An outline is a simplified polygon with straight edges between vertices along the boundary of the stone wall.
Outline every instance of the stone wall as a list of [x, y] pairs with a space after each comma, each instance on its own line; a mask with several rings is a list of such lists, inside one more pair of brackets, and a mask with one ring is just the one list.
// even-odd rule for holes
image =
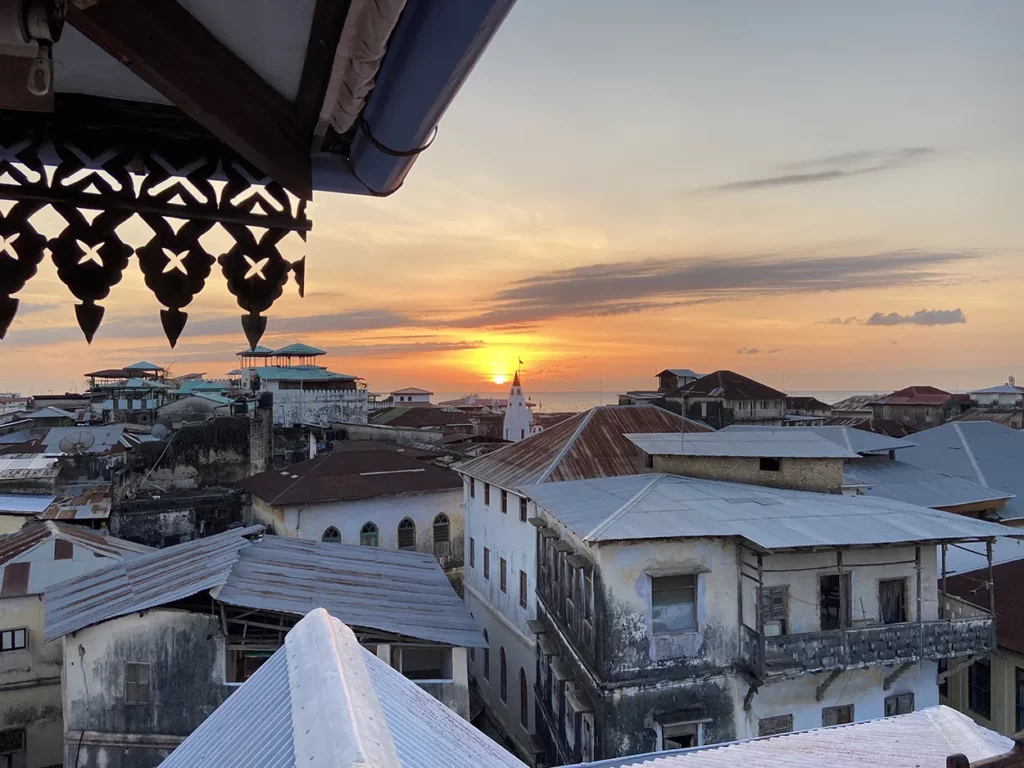
[[736, 457], [709, 457], [654, 455], [653, 460], [654, 466], [646, 470], [714, 480], [761, 485], [771, 487], [829, 493], [841, 493], [843, 479], [843, 459], [780, 458], [778, 471], [761, 470], [760, 458]]
[[233, 524], [243, 522], [244, 493], [238, 488], [210, 488], [202, 490], [147, 494], [143, 497], [120, 502], [113, 508], [109, 521], [109, 532], [117, 537], [158, 548], [226, 531]]

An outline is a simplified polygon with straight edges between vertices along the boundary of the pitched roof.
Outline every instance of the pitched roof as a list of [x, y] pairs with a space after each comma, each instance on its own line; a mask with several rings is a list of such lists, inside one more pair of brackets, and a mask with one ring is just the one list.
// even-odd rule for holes
[[457, 466], [458, 472], [512, 490], [529, 484], [632, 474], [637, 471], [637, 449], [624, 434], [676, 432], [696, 433], [710, 432], [711, 428], [652, 405], [598, 406], [560, 422], [520, 441]]
[[269, 504], [277, 506], [364, 499], [403, 494], [442, 491], [462, 488], [462, 481], [454, 471], [420, 461], [394, 448], [373, 446], [361, 451], [357, 443], [352, 448], [326, 453], [309, 460], [296, 463], [282, 470], [271, 470], [242, 479], [240, 486]]
[[25, 414], [24, 419], [51, 419], [56, 418], [75, 419], [75, 414], [63, 409], [52, 406], [48, 406], [31, 413]]
[[913, 434], [914, 447], [901, 451], [900, 459], [917, 466], [968, 480], [989, 488], [1012, 494], [1016, 497], [1008, 501], [1002, 514], [1005, 519], [1024, 519], [1024, 457], [1024, 432], [986, 421], [949, 423]]
[[273, 350], [272, 355], [291, 356], [312, 356], [325, 355], [327, 351], [302, 343], [295, 343]]
[[822, 546], [853, 546], [918, 542], [966, 540], [1004, 535], [1024, 535], [1022, 530], [882, 498], [796, 491], [662, 474], [638, 475], [529, 486], [525, 490], [533, 500], [587, 542], [688, 538], [742, 538], [768, 550]]
[[891, 419], [876, 419], [869, 416], [838, 416], [826, 417], [822, 426], [845, 426], [856, 430], [865, 431], [894, 438], [901, 438], [910, 436], [913, 432], [903, 424]]
[[674, 369], [665, 369], [657, 374], [659, 377], [667, 373], [680, 377], [697, 379], [701, 378], [702, 374], [698, 374], [690, 369], [682, 368], [678, 368]]
[[809, 428], [768, 428], [759, 429], [729, 429], [696, 435], [683, 439], [679, 433], [643, 434], [625, 434], [626, 438], [647, 454], [704, 457], [827, 458], [831, 459], [856, 458], [860, 455], [848, 448], [817, 434]]
[[390, 392], [391, 395], [404, 395], [423, 394], [430, 395], [435, 393], [428, 390], [412, 387], [408, 387]]
[[831, 410], [832, 406], [812, 396], [790, 396], [785, 398], [785, 408], [795, 410]]
[[[108, 563], [138, 556], [152, 550], [145, 546], [114, 537], [77, 525], [52, 521], [30, 521], [17, 531], [0, 537], [0, 597], [14, 597], [41, 593], [54, 584], [70, 579], [77, 578]], [[58, 552], [57, 540], [66, 543]]]
[[734, 768], [738, 766], [755, 766], [759, 768], [877, 768], [945, 768], [947, 755], [963, 753], [973, 762], [1007, 752], [1013, 745], [1013, 741], [975, 723], [965, 715], [945, 706], [936, 706], [895, 717], [721, 744], [588, 763], [586, 768]]
[[847, 462], [844, 469], [844, 486], [862, 486], [861, 491], [864, 495], [881, 497], [932, 508], [947, 508], [965, 505], [990, 504], [994, 507], [1001, 507], [1012, 494], [988, 488], [961, 478], [932, 471], [902, 461], [883, 459]]
[[86, 447], [86, 453], [104, 453], [121, 444], [124, 429], [123, 425], [117, 424], [113, 425], [95, 426], [56, 427], [49, 430], [43, 439], [44, 453], [61, 453], [65, 451], [61, 446], [62, 442], [79, 444]]
[[32, 516], [42, 513], [56, 498], [52, 495], [47, 495], [16, 493], [14, 494], [0, 494], [0, 514], [26, 515]]
[[838, 402], [834, 403], [831, 407], [834, 412], [851, 411], [864, 411], [868, 413], [872, 411], [872, 403], [885, 395], [879, 393], [871, 395], [857, 395], [846, 398]]
[[140, 361], [124, 367], [126, 371], [131, 371], [159, 372], [164, 370], [162, 367], [146, 361]]
[[244, 349], [236, 353], [237, 356], [248, 357], [265, 357], [273, 354], [273, 350], [267, 347], [259, 345], [251, 349]]
[[[860, 429], [854, 429], [844, 426], [814, 426], [798, 428], [800, 432], [810, 432], [861, 455], [880, 454], [914, 446], [912, 441], [898, 439]], [[720, 431], [726, 433], [741, 431], [751, 431], [778, 430], [778, 428], [749, 425], [731, 425]]]
[[[1014, 428], [1016, 424], [1024, 424], [1024, 410], [1017, 408], [1011, 410], [1000, 408], [980, 408], [974, 407], [961, 412], [948, 421], [953, 422], [963, 422], [986, 421]], [[0, 437], [0, 443], [4, 439]]]
[[524, 764], [493, 740], [360, 645], [351, 629], [322, 609], [312, 610], [287, 634], [284, 645], [162, 762], [164, 768], [288, 768], [295, 766], [329, 766], [341, 768], [526, 768]]
[[929, 386], [910, 386], [878, 398], [872, 402], [884, 405], [941, 405], [953, 399], [953, 395], [943, 390]]
[[103, 369], [91, 372], [85, 373], [84, 376], [94, 378], [127, 378], [130, 374], [127, 370], [122, 368], [123, 369]]
[[1001, 385], [975, 390], [971, 390], [968, 394], [972, 395], [981, 394], [1005, 394], [1024, 395], [1024, 388], [1016, 386], [1012, 384], [1007, 383]]
[[69, 520], [105, 520], [109, 518], [112, 504], [112, 488], [110, 484], [90, 484], [69, 486], [63, 495], [54, 499], [40, 515], [40, 519]]
[[254, 542], [244, 537], [262, 532], [261, 526], [239, 529], [150, 552], [128, 563], [116, 564], [45, 591], [45, 629], [47, 641], [108, 620], [208, 591], [220, 602], [240, 607], [302, 615], [319, 606], [353, 625], [451, 645], [477, 647], [485, 645], [482, 634], [434, 557], [416, 552], [266, 536]]
[[785, 400], [786, 394], [759, 382], [729, 370], [719, 370], [705, 376], [683, 388], [678, 394], [687, 397], [721, 397], [727, 400]]
[[466, 412], [452, 408], [430, 407], [404, 407], [398, 406], [375, 412], [371, 415], [370, 423], [390, 426], [420, 429], [432, 427], [461, 426], [473, 424]]

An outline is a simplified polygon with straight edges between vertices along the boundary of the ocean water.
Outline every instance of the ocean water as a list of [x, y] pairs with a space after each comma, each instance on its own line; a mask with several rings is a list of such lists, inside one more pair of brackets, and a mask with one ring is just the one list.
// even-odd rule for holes
[[[571, 391], [537, 392], [527, 390], [526, 395], [537, 404], [537, 410], [543, 412], [581, 412], [597, 405], [617, 404], [619, 391]], [[819, 390], [809, 391], [795, 390], [788, 393], [793, 396], [813, 396], [824, 402], [831, 404], [852, 396], [877, 394], [875, 392], [856, 390]], [[467, 393], [463, 392], [435, 393], [432, 399], [434, 403], [461, 398]], [[507, 388], [500, 391], [477, 392], [478, 397], [504, 398], [508, 396]]]

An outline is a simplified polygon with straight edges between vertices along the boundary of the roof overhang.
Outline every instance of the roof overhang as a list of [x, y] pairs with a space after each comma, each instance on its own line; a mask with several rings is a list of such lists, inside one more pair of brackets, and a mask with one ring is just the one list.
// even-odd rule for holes
[[[251, 347], [266, 329], [265, 313], [291, 277], [304, 292], [304, 258], [286, 260], [278, 246], [292, 232], [304, 240], [311, 226], [305, 207], [315, 190], [386, 196], [397, 190], [515, 0], [260, 0], [70, 0], [64, 21], [59, 0], [4, 0], [16, 11], [0, 21], [5, 42], [0, 59], [6, 73], [0, 84], [0, 199], [15, 203], [0, 209], [0, 276], [0, 339], [18, 312], [14, 296], [35, 273], [47, 249], [76, 300], [76, 318], [89, 341], [103, 320], [102, 301], [119, 281], [132, 255], [137, 256], [148, 286], [160, 300], [162, 324], [172, 347], [186, 324], [185, 310], [218, 263], [240, 307]], [[60, 235], [48, 241], [34, 229], [30, 218], [47, 205], [68, 222]], [[118, 228], [136, 214], [154, 231], [148, 244], [135, 249], [118, 238]], [[216, 225], [234, 242], [226, 253], [210, 254], [198, 241]], [[29, 92], [29, 72], [52, 49], [52, 81], [32, 80], [38, 96]], [[43, 11], [46, 22], [25, 26], [17, 14]], [[185, 221], [177, 230], [167, 218]]]

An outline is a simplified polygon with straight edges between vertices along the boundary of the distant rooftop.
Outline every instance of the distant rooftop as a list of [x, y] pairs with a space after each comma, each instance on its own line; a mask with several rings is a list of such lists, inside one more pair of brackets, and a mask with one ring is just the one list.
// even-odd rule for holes
[[748, 400], [785, 400], [786, 394], [778, 390], [730, 370], [720, 370], [704, 376], [682, 389], [679, 393], [685, 397], [720, 397], [727, 400], [741, 401]]
[[273, 350], [272, 354], [275, 356], [317, 356], [327, 354], [326, 351], [303, 343], [295, 343]]
[[[802, 432], [810, 432], [861, 455], [886, 454], [890, 451], [911, 447], [915, 444], [909, 439], [898, 439], [864, 430], [843, 426], [813, 426], [798, 428]], [[742, 431], [781, 431], [776, 428], [753, 425], [732, 425], [720, 431], [722, 433], [730, 433]]]
[[251, 349], [244, 349], [236, 353], [237, 356], [246, 357], [266, 357], [273, 354], [273, 350], [267, 347], [259, 345]]
[[885, 395], [880, 393], [871, 395], [858, 395], [852, 396], [831, 405], [833, 412], [863, 411], [869, 414], [872, 410], [872, 404]]
[[910, 386], [887, 395], [874, 399], [874, 403], [885, 405], [941, 405], [953, 399], [953, 394], [931, 386]]
[[305, 366], [261, 366], [253, 369], [262, 379], [270, 381], [277, 380], [311, 381], [330, 380], [355, 380], [359, 377], [350, 375], [331, 372], [324, 368], [317, 366], [309, 365]]
[[936, 509], [974, 505], [990, 504], [994, 507], [1002, 507], [1005, 501], [1012, 498], [1012, 494], [987, 487], [963, 478], [933, 471], [899, 460], [869, 460], [848, 462], [844, 469], [844, 485], [860, 487], [863, 494], [870, 496], [877, 496]]
[[389, 393], [392, 395], [431, 395], [435, 393], [427, 390], [414, 387], [407, 387], [407, 388], [396, 390]]
[[131, 371], [150, 372], [161, 372], [165, 370], [162, 367], [146, 361], [140, 361], [127, 366], [125, 366], [125, 370]]
[[881, 498], [787, 490], [663, 474], [648, 474], [535, 485], [524, 489], [537, 504], [587, 542], [689, 538], [741, 538], [767, 550], [824, 546], [837, 547], [968, 540], [1009, 535], [1024, 535], [1023, 530]]
[[969, 392], [970, 395], [985, 394], [1007, 394], [1024, 395], [1024, 388], [1011, 384], [1008, 383], [983, 389], [973, 390]]
[[845, 458], [858, 458], [859, 454], [817, 434], [810, 428], [787, 428], [731, 429], [689, 436], [682, 440], [679, 433], [652, 434], [625, 434], [626, 438], [644, 452], [651, 455], [718, 457], [816, 458], [840, 459]]
[[676, 368], [674, 369], [666, 369], [657, 374], [660, 376], [666, 373], [672, 374], [678, 377], [699, 379], [704, 375], [696, 373], [690, 369], [684, 368]]

